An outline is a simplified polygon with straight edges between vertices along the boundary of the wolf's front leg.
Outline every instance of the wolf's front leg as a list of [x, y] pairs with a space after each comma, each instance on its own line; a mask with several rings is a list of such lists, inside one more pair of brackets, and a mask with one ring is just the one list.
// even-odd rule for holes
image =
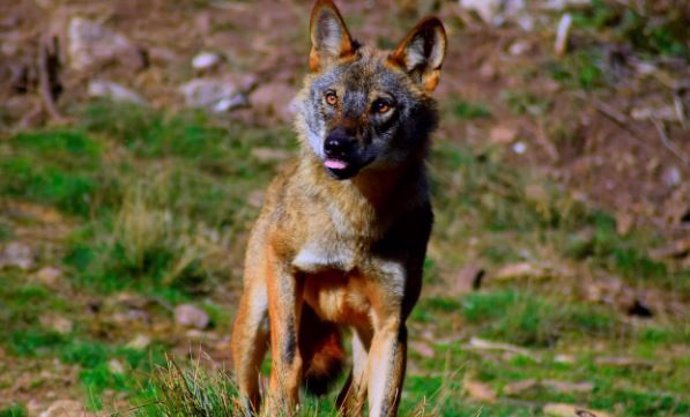
[[298, 324], [300, 320], [302, 301], [302, 285], [288, 267], [272, 254], [269, 258], [269, 273], [267, 278], [272, 367], [270, 381], [269, 409], [267, 415], [293, 415], [299, 400], [298, 395], [302, 377], [302, 359], [299, 351], [298, 336]]
[[233, 330], [231, 341], [231, 347], [235, 374], [241, 399], [242, 415], [248, 417], [258, 413], [260, 404], [259, 381], [259, 369], [267, 348], [268, 337], [267, 312], [267, 290], [264, 278], [261, 274], [261, 268], [248, 268], [245, 277], [245, 285]]
[[407, 330], [404, 323], [397, 317], [391, 317], [376, 326], [368, 359], [368, 387], [369, 417], [381, 417], [396, 416], [405, 375], [407, 342]]

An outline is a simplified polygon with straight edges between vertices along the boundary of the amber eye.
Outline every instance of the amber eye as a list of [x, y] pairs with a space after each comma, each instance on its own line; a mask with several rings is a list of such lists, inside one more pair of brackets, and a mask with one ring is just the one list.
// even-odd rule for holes
[[390, 103], [385, 100], [379, 99], [372, 104], [372, 111], [375, 113], [383, 114], [388, 112], [391, 110], [392, 106]]
[[327, 104], [331, 106], [335, 106], [336, 105], [338, 100], [337, 97], [336, 93], [332, 91], [328, 91], [325, 95], [325, 100]]

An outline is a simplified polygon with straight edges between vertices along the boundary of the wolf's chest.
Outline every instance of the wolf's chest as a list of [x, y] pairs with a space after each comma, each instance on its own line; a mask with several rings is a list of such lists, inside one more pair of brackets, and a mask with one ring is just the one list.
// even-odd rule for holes
[[292, 266], [303, 272], [314, 273], [334, 269], [344, 271], [352, 270], [356, 264], [356, 252], [353, 245], [338, 241], [316, 240], [307, 243], [299, 250], [292, 262]]

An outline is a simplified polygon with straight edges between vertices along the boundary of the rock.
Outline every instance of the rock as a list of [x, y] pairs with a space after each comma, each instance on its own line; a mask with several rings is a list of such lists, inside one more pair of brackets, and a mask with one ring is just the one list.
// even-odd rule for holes
[[426, 342], [422, 341], [413, 341], [410, 345], [412, 351], [416, 352], [416, 353], [425, 358], [433, 358], [435, 354], [433, 347]]
[[464, 346], [467, 350], [500, 351], [518, 355], [531, 359], [536, 362], [541, 362], [541, 358], [536, 354], [531, 352], [527, 349], [511, 344], [498, 342], [494, 342], [474, 337], [473, 336], [468, 344]]
[[495, 81], [498, 76], [498, 71], [495, 66], [493, 62], [486, 62], [479, 69], [478, 73], [481, 78], [486, 81]]
[[147, 348], [151, 343], [151, 339], [149, 336], [142, 334], [137, 334], [131, 341], [126, 344], [126, 347], [131, 348], [137, 350], [143, 350]]
[[197, 70], [208, 70], [218, 65], [221, 61], [221, 57], [219, 54], [210, 52], [201, 52], [195, 56], [192, 60], [192, 67]]
[[514, 127], [505, 125], [500, 125], [491, 129], [489, 136], [489, 140], [493, 143], [503, 145], [505, 145], [513, 143], [517, 137], [519, 133], [518, 129]]
[[544, 406], [542, 411], [546, 416], [557, 417], [611, 417], [611, 415], [607, 413], [599, 411], [587, 410], [587, 409], [569, 404], [555, 403], [549, 403]]
[[525, 153], [527, 149], [527, 145], [523, 142], [516, 142], [512, 147], [513, 152], [517, 154], [523, 154]]
[[292, 121], [294, 114], [291, 103], [296, 94], [296, 89], [286, 83], [280, 82], [272, 82], [260, 86], [250, 95], [250, 102], [252, 107], [269, 115], [274, 117], [283, 122], [288, 122]]
[[256, 147], [252, 149], [251, 155], [255, 158], [260, 162], [278, 162], [283, 161], [287, 159], [291, 156], [290, 152], [280, 149], [264, 147]]
[[617, 212], [616, 215], [616, 229], [618, 234], [622, 236], [628, 235], [633, 228], [635, 224], [635, 218], [631, 213], [627, 212]]
[[140, 48], [123, 35], [107, 28], [96, 22], [80, 17], [75, 17], [70, 20], [68, 28], [68, 45], [69, 65], [75, 70], [86, 70], [101, 65], [113, 62], [120, 62], [135, 70], [143, 69], [147, 64], [145, 55]]
[[634, 107], [630, 112], [630, 117], [636, 120], [643, 121], [654, 119], [665, 121], [677, 121], [678, 119], [676, 111], [673, 106], [663, 106], [658, 108], [646, 107]]
[[11, 242], [0, 250], [0, 269], [11, 267], [18, 268], [22, 270], [29, 270], [34, 268], [35, 264], [35, 255], [31, 247], [24, 243], [20, 242]]
[[253, 83], [247, 81], [240, 83], [229, 78], [196, 78], [182, 85], [179, 89], [180, 93], [184, 96], [186, 105], [195, 108], [205, 108], [214, 112], [219, 113], [226, 112], [236, 108], [248, 106], [248, 100], [246, 94], [253, 87]]
[[92, 414], [85, 411], [83, 404], [77, 401], [69, 400], [59, 400], [51, 404], [45, 411], [40, 414], [40, 417], [80, 417], [91, 416]]
[[124, 365], [118, 360], [114, 358], [108, 362], [108, 368], [112, 373], [117, 374], [124, 374], [125, 370]]
[[545, 380], [541, 382], [541, 385], [550, 390], [555, 391], [561, 393], [590, 393], [594, 390], [594, 385], [589, 382], [585, 382], [575, 383], [563, 381], [551, 380]]
[[55, 288], [59, 284], [59, 280], [62, 276], [62, 270], [56, 267], [52, 266], [47, 266], [40, 269], [35, 276], [38, 281], [50, 288]]
[[497, 398], [496, 392], [488, 385], [477, 381], [473, 381], [466, 378], [463, 382], [463, 389], [469, 397], [473, 399], [478, 401], [489, 402], [495, 402]]
[[142, 105], [146, 104], [145, 99], [135, 92], [115, 82], [104, 80], [94, 80], [89, 83], [88, 90], [88, 94], [92, 97], [107, 98], [114, 101], [132, 103]]
[[668, 187], [675, 187], [681, 184], [683, 180], [681, 172], [677, 166], [669, 166], [664, 169], [661, 175], [661, 178], [664, 184]]
[[508, 50], [509, 53], [514, 56], [520, 56], [531, 50], [532, 46], [529, 42], [525, 41], [519, 41], [512, 43]]
[[655, 365], [652, 361], [648, 361], [636, 358], [628, 357], [600, 357], [595, 359], [595, 363], [598, 365], [611, 366], [627, 367], [636, 368], [651, 368]]
[[501, 280], [510, 280], [524, 278], [545, 278], [549, 276], [549, 274], [546, 268], [527, 262], [519, 262], [521, 263], [508, 264], [496, 271], [491, 277], [492, 279]]
[[73, 329], [73, 322], [65, 317], [59, 316], [55, 314], [48, 313], [40, 317], [39, 321], [43, 327], [50, 329], [60, 334], [66, 334], [70, 333]]
[[566, 9], [583, 9], [588, 8], [591, 4], [591, 0], [549, 0], [540, 7], [547, 10], [562, 11]]
[[683, 238], [675, 241], [663, 247], [653, 250], [649, 253], [651, 258], [656, 260], [671, 259], [681, 259], [690, 255], [690, 238]]
[[578, 360], [575, 356], [567, 354], [559, 354], [554, 357], [554, 362], [558, 363], [567, 364], [572, 364], [574, 363]]
[[459, 0], [460, 7], [468, 11], [476, 13], [485, 23], [496, 27], [504, 25], [506, 23], [515, 23], [524, 30], [531, 30], [534, 25], [533, 19], [529, 14], [526, 8], [525, 0]]
[[195, 306], [190, 304], [180, 304], [175, 309], [175, 321], [179, 326], [191, 327], [199, 329], [205, 329], [210, 323], [210, 318], [206, 312]]
[[454, 292], [458, 294], [464, 294], [480, 288], [482, 279], [485, 274], [485, 270], [478, 265], [468, 264], [455, 274], [455, 278], [452, 283]]
[[538, 386], [538, 382], [533, 379], [529, 379], [525, 380], [519, 381], [505, 385], [502, 392], [506, 395], [512, 396], [513, 395], [517, 395], [534, 388]]

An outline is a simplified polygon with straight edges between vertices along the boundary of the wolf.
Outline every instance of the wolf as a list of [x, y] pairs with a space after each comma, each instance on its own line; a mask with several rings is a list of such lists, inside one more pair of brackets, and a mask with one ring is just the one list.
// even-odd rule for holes
[[[264, 205], [249, 237], [245, 260], [243, 290], [231, 338], [232, 359], [244, 415], [264, 414], [269, 415], [292, 415], [298, 407], [300, 386], [314, 393], [324, 393], [342, 368], [345, 358], [341, 330], [351, 330], [353, 360], [351, 372], [336, 401], [340, 415], [360, 415], [368, 402], [369, 417], [396, 416], [406, 369], [407, 337], [406, 321], [419, 297], [422, 283], [422, 267], [433, 221], [425, 163], [432, 131], [438, 126], [438, 115], [432, 93], [438, 84], [448, 40], [441, 21], [434, 16], [421, 20], [391, 52], [354, 41], [336, 5], [330, 0], [318, 0], [313, 7], [310, 22], [311, 51], [308, 59], [310, 71], [297, 98], [296, 129], [301, 147], [298, 157], [278, 174], [267, 189]], [[267, 399], [261, 404], [258, 370], [270, 345], [271, 368]]]

